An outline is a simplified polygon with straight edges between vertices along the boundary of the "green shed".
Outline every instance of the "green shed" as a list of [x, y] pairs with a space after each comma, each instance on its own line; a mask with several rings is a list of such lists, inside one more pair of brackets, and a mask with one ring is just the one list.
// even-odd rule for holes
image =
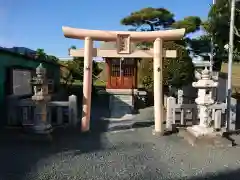
[[7, 96], [14, 95], [18, 96], [23, 97], [31, 96], [33, 91], [29, 81], [35, 74], [35, 70], [37, 66], [41, 63], [45, 67], [47, 71], [47, 78], [53, 80], [54, 84], [52, 91], [52, 93], [56, 92], [60, 84], [60, 67], [61, 65], [56, 62], [38, 59], [17, 53], [9, 51], [4, 49], [0, 49], [0, 110], [1, 116], [0, 121], [0, 125], [4, 125], [7, 123], [6, 110], [7, 112], [6, 105], [6, 100]]

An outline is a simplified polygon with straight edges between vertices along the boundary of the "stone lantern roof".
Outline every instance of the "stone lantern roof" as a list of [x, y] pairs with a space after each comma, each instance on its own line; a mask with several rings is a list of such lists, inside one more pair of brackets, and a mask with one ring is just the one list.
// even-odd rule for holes
[[38, 67], [36, 69], [36, 74], [39, 75], [45, 75], [46, 74], [46, 70], [43, 66], [41, 62]]

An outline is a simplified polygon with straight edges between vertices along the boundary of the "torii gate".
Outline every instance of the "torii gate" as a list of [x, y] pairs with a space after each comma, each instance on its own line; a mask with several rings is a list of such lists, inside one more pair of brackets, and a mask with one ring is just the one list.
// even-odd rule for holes
[[[178, 40], [182, 38], [185, 33], [185, 29], [181, 29], [160, 31], [143, 32], [121, 31], [112, 31], [94, 30], [80, 29], [68, 27], [62, 27], [63, 32], [65, 37], [69, 38], [85, 40], [84, 49], [80, 50], [70, 50], [70, 56], [84, 56], [84, 68], [83, 91], [83, 105], [81, 126], [81, 130], [85, 132], [89, 131], [90, 127], [91, 98], [92, 78], [92, 62], [93, 56], [106, 57], [121, 57], [136, 58], [140, 57], [144, 58], [149, 57], [153, 57], [154, 73], [154, 116], [155, 124], [154, 135], [161, 135], [163, 132], [163, 78], [162, 63], [163, 55], [169, 56], [173, 56], [174, 52], [163, 52], [163, 41], [170, 40]], [[100, 41], [117, 41], [117, 51], [99, 50], [93, 47], [93, 40]], [[145, 51], [139, 51], [131, 52], [130, 42], [154, 42], [154, 46], [153, 49]]]

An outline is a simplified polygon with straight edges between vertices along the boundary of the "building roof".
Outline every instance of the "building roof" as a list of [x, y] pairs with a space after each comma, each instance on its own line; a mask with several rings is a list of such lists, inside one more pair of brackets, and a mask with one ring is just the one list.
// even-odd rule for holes
[[43, 59], [35, 58], [24, 54], [16, 53], [18, 52], [9, 51], [9, 50], [4, 48], [0, 48], [0, 53], [8, 54], [13, 56], [25, 58], [27, 60], [33, 61], [44, 62], [46, 63], [55, 65], [60, 66], [60, 64], [56, 62], [52, 61], [50, 61]]
[[36, 51], [25, 47], [14, 47], [10, 48], [4, 48], [10, 51], [22, 54], [36, 54]]

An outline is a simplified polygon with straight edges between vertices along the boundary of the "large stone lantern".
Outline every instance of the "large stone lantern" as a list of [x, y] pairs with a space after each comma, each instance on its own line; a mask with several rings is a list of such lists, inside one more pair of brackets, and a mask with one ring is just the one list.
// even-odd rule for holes
[[196, 104], [198, 105], [199, 111], [199, 115], [200, 121], [199, 125], [195, 125], [187, 129], [191, 132], [191, 133], [198, 137], [199, 136], [209, 135], [209, 134], [213, 133], [213, 127], [211, 127], [211, 120], [212, 122], [211, 114], [211, 110], [209, 107], [215, 103], [214, 99], [212, 99], [212, 97], [211, 93], [212, 89], [217, 87], [218, 85], [218, 83], [211, 79], [211, 73], [206, 67], [202, 72], [200, 77], [197, 82], [194, 82], [192, 83], [193, 87], [197, 88], [198, 90], [198, 96], [195, 100]]
[[33, 100], [35, 104], [34, 119], [34, 123], [32, 127], [33, 132], [40, 134], [45, 134], [51, 132], [52, 128], [51, 124], [47, 121], [47, 101], [48, 103], [51, 99], [51, 97], [48, 93], [48, 82], [46, 76], [46, 69], [40, 64], [36, 69], [36, 77], [33, 78], [31, 82], [32, 85], [34, 89], [34, 95], [32, 96], [32, 100]]

